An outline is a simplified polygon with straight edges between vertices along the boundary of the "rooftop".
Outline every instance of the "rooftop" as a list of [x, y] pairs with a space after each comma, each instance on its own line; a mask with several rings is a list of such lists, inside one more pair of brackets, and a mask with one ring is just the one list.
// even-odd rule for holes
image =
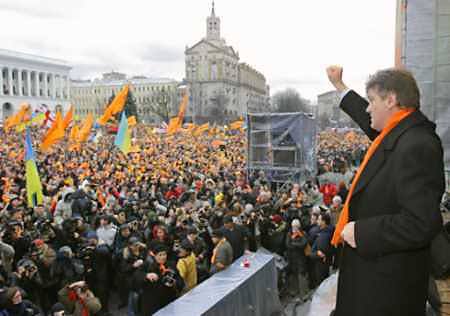
[[82, 87], [103, 86], [122, 86], [126, 84], [136, 85], [149, 84], [164, 84], [177, 83], [176, 79], [166, 78], [132, 78], [130, 79], [120, 80], [116, 80], [108, 81], [110, 80], [97, 79], [91, 82], [72, 81], [72, 87]]
[[5, 49], [0, 49], [0, 57], [3, 57], [20, 59], [28, 61], [32, 61], [40, 63], [50, 64], [53, 65], [66, 67], [71, 68], [71, 67], [68, 62], [63, 60], [45, 57], [37, 55], [30, 54], [19, 52], [9, 50]]

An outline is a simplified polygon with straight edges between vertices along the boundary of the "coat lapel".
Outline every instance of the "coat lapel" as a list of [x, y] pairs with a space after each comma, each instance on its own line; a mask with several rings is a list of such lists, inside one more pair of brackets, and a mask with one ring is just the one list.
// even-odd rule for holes
[[382, 142], [378, 147], [372, 156], [366, 167], [363, 171], [357, 183], [352, 196], [353, 197], [366, 187], [373, 178], [378, 172], [378, 171], [383, 165], [386, 159], [386, 155], [384, 147]]
[[381, 167], [383, 166], [387, 158], [394, 147], [398, 139], [405, 131], [414, 126], [422, 123], [426, 121], [432, 124], [427, 119], [420, 111], [416, 111], [403, 120], [386, 136], [378, 147], [369, 161], [366, 167], [362, 173], [359, 179], [352, 196], [353, 197], [364, 189], [376, 175]]

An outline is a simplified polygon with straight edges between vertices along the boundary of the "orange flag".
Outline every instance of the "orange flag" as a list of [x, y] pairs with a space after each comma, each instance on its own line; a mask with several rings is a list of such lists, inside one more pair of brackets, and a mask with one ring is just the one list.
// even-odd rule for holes
[[130, 116], [128, 119], [128, 126], [135, 126], [137, 124], [136, 117], [134, 116]]
[[170, 121], [167, 128], [167, 134], [170, 135], [171, 135], [177, 132], [179, 123], [179, 118], [177, 117], [175, 117], [170, 120]]
[[220, 140], [215, 140], [211, 142], [211, 145], [215, 148], [217, 148], [222, 145], [225, 145], [224, 141]]
[[196, 124], [190, 123], [187, 125], [187, 130], [190, 131], [194, 130], [196, 126], [194, 125]]
[[91, 113], [89, 113], [84, 123], [79, 132], [78, 136], [78, 140], [79, 142], [83, 142], [87, 140], [91, 131], [94, 121], [93, 117]]
[[187, 104], [189, 99], [187, 94], [185, 94], [183, 98], [182, 102], [179, 109], [178, 118], [179, 127], [181, 127], [184, 117]]
[[126, 101], [128, 95], [129, 89], [129, 85], [126, 85], [113, 100], [111, 103], [107, 108], [104, 113], [102, 117], [101, 117], [96, 121], [101, 125], [105, 125], [112, 116], [113, 115], [122, 111]]
[[194, 136], [198, 136], [202, 134], [203, 132], [208, 131], [209, 127], [209, 123], [206, 123], [202, 125], [197, 128], [193, 133]]
[[63, 121], [63, 125], [64, 131], [69, 126], [73, 119], [73, 105], [71, 105], [68, 112], [66, 114]]
[[47, 132], [40, 147], [41, 149], [45, 151], [49, 149], [50, 147], [61, 139], [64, 138], [64, 130], [62, 117], [60, 111], [56, 112], [56, 117], [52, 125]]
[[238, 121], [236, 121], [230, 124], [229, 129], [232, 130], [240, 129], [242, 126], [244, 122], [240, 120]]
[[21, 108], [19, 112], [12, 116], [7, 119], [5, 123], [5, 130], [7, 131], [12, 127], [19, 124], [23, 119], [29, 110], [30, 108], [28, 104], [25, 103], [21, 105]]
[[180, 105], [178, 116], [170, 120], [167, 130], [167, 135], [171, 135], [175, 133], [181, 128], [183, 121], [187, 104], [189, 99], [187, 94], [185, 94], [182, 101]]
[[77, 124], [74, 124], [74, 125], [71, 130], [69, 137], [70, 140], [74, 142], [76, 142], [78, 138], [79, 130], [79, 128]]

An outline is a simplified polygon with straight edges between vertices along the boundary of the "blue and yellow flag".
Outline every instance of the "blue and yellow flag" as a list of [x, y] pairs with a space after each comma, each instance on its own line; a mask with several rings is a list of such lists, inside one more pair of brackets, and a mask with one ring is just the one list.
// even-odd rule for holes
[[131, 148], [131, 138], [130, 131], [128, 127], [128, 121], [124, 111], [123, 110], [121, 120], [119, 126], [118, 132], [116, 136], [114, 144], [122, 151], [125, 155], [129, 153]]
[[28, 207], [33, 207], [37, 205], [42, 204], [43, 200], [42, 186], [40, 180], [37, 168], [35, 161], [35, 157], [32, 145], [30, 133], [29, 129], [27, 127], [26, 132], [25, 157], [26, 169], [26, 187], [28, 203]]

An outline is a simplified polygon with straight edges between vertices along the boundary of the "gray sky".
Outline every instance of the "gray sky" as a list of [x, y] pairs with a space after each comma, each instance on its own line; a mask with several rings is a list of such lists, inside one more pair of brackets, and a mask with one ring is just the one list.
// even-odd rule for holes
[[[180, 80], [184, 77], [184, 50], [186, 45], [191, 46], [206, 35], [206, 18], [211, 12], [211, 0], [166, 0], [162, 1], [142, 0], [0, 0], [0, 20], [2, 24], [2, 48], [67, 60], [73, 66], [72, 78], [88, 79], [100, 76], [102, 72], [113, 70], [124, 72], [130, 75], [169, 77]], [[394, 66], [395, 0], [277, 0], [216, 0], [216, 14], [221, 17], [222, 37], [239, 52], [241, 59], [263, 73], [273, 92], [289, 87], [295, 88], [306, 98], [315, 99], [317, 95], [331, 89], [324, 71], [328, 64], [334, 63], [343, 65], [347, 83], [363, 93], [364, 80], [377, 69]]]

